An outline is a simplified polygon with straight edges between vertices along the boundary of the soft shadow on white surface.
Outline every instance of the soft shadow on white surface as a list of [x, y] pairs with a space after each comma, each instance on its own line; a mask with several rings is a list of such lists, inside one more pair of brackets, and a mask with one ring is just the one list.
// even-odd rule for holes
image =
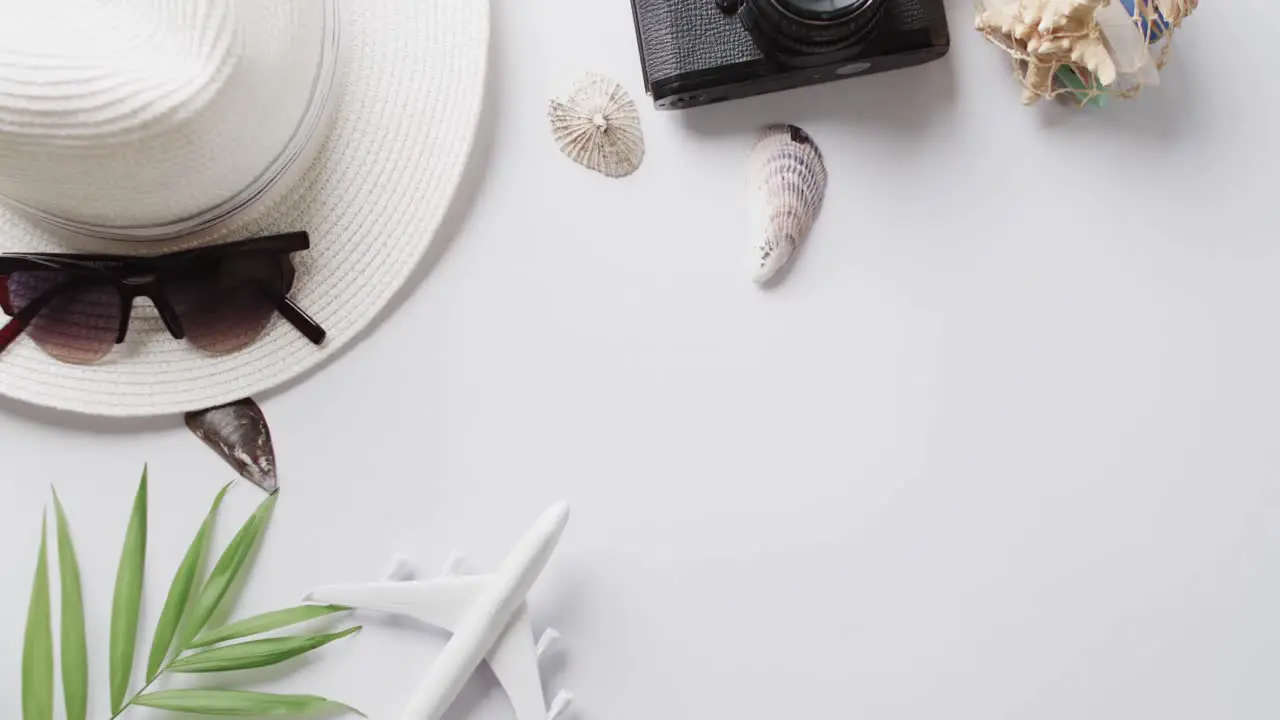
[[954, 62], [949, 55], [938, 60], [918, 67], [844, 80], [685, 110], [665, 111], [678, 114], [692, 131], [706, 135], [734, 134], [754, 131], [763, 122], [785, 122], [799, 125], [819, 121], [854, 132], [898, 133], [909, 134], [927, 127], [945, 123], [957, 96]]
[[[1104, 108], [1079, 108], [1063, 103], [1043, 101], [1029, 111], [1038, 113], [1041, 126], [1049, 137], [1060, 136], [1064, 130], [1078, 126], [1079, 130], [1150, 147], [1154, 150], [1176, 151], [1177, 144], [1186, 140], [1197, 132], [1196, 128], [1204, 126], [1214, 109], [1196, 100], [1204, 94], [1203, 80], [1207, 71], [1193, 54], [1197, 48], [1190, 36], [1178, 42], [1159, 86], [1146, 89], [1135, 98], [1110, 98]], [[1010, 100], [1017, 103], [1016, 82], [1011, 76], [1009, 82], [1015, 90]], [[1182, 38], [1190, 35], [1191, 31], [1184, 31]], [[992, 52], [1002, 55], [995, 47]]]
[[[476, 711], [488, 702], [496, 701], [499, 693], [497, 681], [486, 665], [483, 665], [467, 680], [457, 698], [444, 714], [444, 720], [468, 720], [478, 717], [484, 717]], [[505, 712], [510, 713], [508, 703]], [[405, 703], [410, 699], [406, 696]], [[507, 702], [504, 696], [502, 702]]]
[[109, 435], [126, 435], [153, 432], [181, 426], [183, 420], [179, 417], [108, 418], [91, 416], [36, 406], [5, 397], [0, 397], [0, 414], [6, 414], [21, 422], [37, 423], [59, 427], [76, 432]]

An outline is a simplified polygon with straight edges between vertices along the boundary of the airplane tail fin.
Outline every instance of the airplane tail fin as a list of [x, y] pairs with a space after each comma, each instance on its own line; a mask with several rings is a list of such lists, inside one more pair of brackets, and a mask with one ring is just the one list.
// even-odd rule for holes
[[555, 697], [552, 702], [548, 714], [548, 720], [558, 720], [571, 706], [575, 699], [574, 695], [566, 690], [561, 690]]
[[399, 554], [392, 557], [382, 578], [387, 581], [410, 581], [414, 579], [415, 574], [415, 569], [407, 556]]
[[541, 636], [536, 645], [536, 653], [539, 659], [544, 658], [549, 652], [553, 650], [561, 636], [559, 632], [552, 628], [548, 627]]

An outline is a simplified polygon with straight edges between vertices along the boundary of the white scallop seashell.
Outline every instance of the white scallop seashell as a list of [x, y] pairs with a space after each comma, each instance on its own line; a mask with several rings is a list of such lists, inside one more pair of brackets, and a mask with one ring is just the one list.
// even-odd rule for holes
[[610, 177], [621, 177], [633, 173], [642, 163], [645, 148], [637, 106], [620, 83], [604, 76], [589, 72], [578, 81], [568, 95], [551, 100], [549, 114], [553, 134], [562, 152], [577, 163]]
[[768, 127], [751, 152], [749, 173], [751, 193], [754, 252], [752, 259], [755, 283], [763, 283], [773, 277], [792, 257], [809, 233], [821, 210], [827, 184], [827, 173], [821, 153], [810, 136], [800, 128], [788, 124]]

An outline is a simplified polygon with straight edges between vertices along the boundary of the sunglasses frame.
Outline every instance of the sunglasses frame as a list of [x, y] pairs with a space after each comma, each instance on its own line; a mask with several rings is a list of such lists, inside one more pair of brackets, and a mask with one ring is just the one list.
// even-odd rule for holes
[[[272, 254], [279, 258], [283, 275], [280, 292], [262, 290], [269, 297], [278, 313], [315, 345], [323, 344], [327, 332], [288, 296], [294, 281], [294, 267], [289, 255], [310, 249], [309, 235], [303, 230], [146, 257], [126, 257], [98, 254], [20, 253], [0, 255], [0, 307], [11, 319], [0, 331], [0, 353], [16, 340], [51, 302], [70, 290], [91, 285], [110, 285], [120, 294], [121, 316], [115, 344], [123, 343], [126, 337], [134, 303], [138, 297], [148, 297], [157, 309], [166, 328], [175, 339], [184, 339], [185, 332], [180, 316], [168, 295], [163, 279], [167, 274], [239, 253]], [[12, 272], [70, 272], [71, 278], [35, 298], [19, 311], [15, 312], [7, 281]]]

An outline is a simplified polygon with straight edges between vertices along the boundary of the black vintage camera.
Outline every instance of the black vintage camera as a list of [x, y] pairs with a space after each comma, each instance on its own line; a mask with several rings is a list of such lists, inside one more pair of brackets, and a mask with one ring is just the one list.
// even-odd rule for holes
[[944, 56], [949, 48], [949, 33], [942, 0], [631, 0], [647, 90], [658, 109], [686, 108], [926, 63]]

